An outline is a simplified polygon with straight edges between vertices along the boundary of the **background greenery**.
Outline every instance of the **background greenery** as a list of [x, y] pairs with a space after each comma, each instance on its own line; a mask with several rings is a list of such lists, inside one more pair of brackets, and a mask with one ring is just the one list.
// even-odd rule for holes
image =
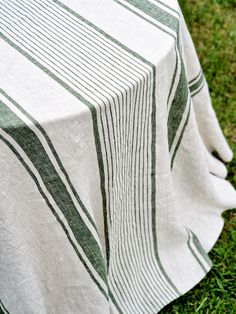
[[[236, 0], [179, 0], [188, 26], [191, 34], [206, 77], [208, 82], [214, 107], [225, 135], [230, 145], [236, 155]], [[232, 314], [236, 314], [236, 210], [224, 212], [225, 227], [223, 232], [215, 247], [209, 254], [213, 262], [213, 268], [203, 280], [191, 291], [169, 305], [161, 311], [161, 314], [183, 314], [187, 313], [218, 314], [228, 313]], [[236, 158], [228, 165], [229, 175], [229, 179], [236, 187]]]

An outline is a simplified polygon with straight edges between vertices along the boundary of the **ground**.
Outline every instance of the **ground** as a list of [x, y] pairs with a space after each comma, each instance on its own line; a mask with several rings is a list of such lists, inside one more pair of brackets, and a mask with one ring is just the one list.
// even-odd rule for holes
[[[210, 89], [213, 104], [223, 131], [236, 156], [236, 0], [180, 0], [179, 2], [182, 8], [185, 18], [193, 39], [205, 75]], [[236, 314], [236, 210], [224, 212], [225, 226], [222, 235], [213, 249], [209, 254], [213, 262], [213, 268], [203, 280], [193, 289], [182, 297], [170, 304], [159, 313], [164, 314], [190, 314], [194, 313], [207, 314]], [[228, 166], [229, 173], [228, 177], [232, 184], [236, 185], [236, 158]]]

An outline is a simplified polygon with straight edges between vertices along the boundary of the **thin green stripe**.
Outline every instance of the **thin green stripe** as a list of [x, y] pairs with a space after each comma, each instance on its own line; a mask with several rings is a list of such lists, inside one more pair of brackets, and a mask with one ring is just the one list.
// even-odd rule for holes
[[58, 175], [45, 150], [38, 138], [32, 130], [13, 112], [0, 100], [0, 125], [4, 131], [8, 133], [21, 147], [34, 165], [42, 179], [46, 188], [51, 195], [65, 217], [77, 241], [82, 248], [85, 254], [103, 281], [106, 283], [106, 274], [103, 257], [99, 246], [78, 212], [64, 184]]
[[10, 314], [8, 310], [6, 308], [1, 300], [0, 301], [0, 308], [1, 312], [0, 313], [2, 312], [4, 314]]
[[204, 79], [204, 76], [202, 72], [199, 78], [198, 78], [196, 82], [189, 87], [191, 93], [192, 93], [198, 89], [202, 83]]
[[199, 73], [191, 80], [188, 82], [189, 87], [190, 86], [195, 83], [196, 79], [197, 81], [198, 79], [202, 73], [202, 70], [200, 69]]
[[106, 298], [107, 299], [109, 298], [108, 297], [106, 293], [94, 276], [93, 274], [86, 264], [86, 263], [81, 255], [78, 250], [76, 246], [70, 236], [70, 235], [63, 222], [60, 218], [59, 216], [43, 191], [36, 177], [24, 160], [22, 158], [15, 148], [13, 147], [11, 143], [0, 134], [0, 138], [10, 149], [15, 155], [29, 174], [35, 183], [38, 189], [40, 194], [41, 194], [47, 205], [50, 209], [52, 213], [55, 217], [61, 226], [67, 237], [70, 243], [75, 251], [77, 255], [88, 272], [92, 279]]
[[[87, 55], [88, 52], [85, 50], [78, 50], [85, 47], [89, 49], [91, 48], [91, 41], [96, 48], [99, 47], [101, 51], [97, 50], [93, 50], [94, 54], [99, 51], [101, 55], [104, 51], [110, 54], [105, 56], [109, 61], [106, 60], [106, 72], [108, 68], [114, 75], [114, 67], [117, 71], [118, 75], [113, 77], [119, 78], [120, 82], [122, 77], [124, 83], [128, 82], [132, 83], [134, 79], [128, 74], [136, 71], [136, 74], [143, 74], [137, 70], [138, 66], [131, 63], [125, 59], [120, 59], [116, 56], [120, 56], [119, 52], [115, 52], [117, 54], [111, 54], [115, 51], [110, 48], [106, 44], [105, 49], [103, 44], [98, 44], [97, 41], [102, 42], [96, 33], [96, 41], [94, 41], [95, 37], [92, 31], [93, 35], [83, 29], [84, 28], [74, 30], [75, 25], [70, 21], [73, 25], [72, 27], [70, 24], [67, 29], [66, 29], [64, 24], [58, 24], [56, 17], [60, 20], [63, 15], [58, 12], [54, 13], [53, 19], [48, 8], [53, 9], [53, 8], [47, 6], [47, 12], [44, 13], [49, 21], [56, 26], [56, 30], [54, 27], [50, 27], [50, 31], [45, 33], [53, 34], [62, 38], [65, 34], [70, 35], [73, 39], [72, 41], [68, 39], [66, 41], [71, 44], [72, 42], [75, 50], [83, 54], [87, 58], [93, 62], [96, 60], [98, 65], [99, 63], [102, 64], [102, 61], [97, 58], [97, 55], [93, 56], [93, 58], [89, 58]], [[33, 14], [38, 14], [42, 13], [44, 8], [41, 3], [39, 3], [41, 7], [40, 12], [34, 10], [34, 12], [28, 8], [26, 9]], [[124, 69], [122, 68], [117, 68], [113, 61], [116, 61], [118, 65], [119, 62], [129, 67]], [[81, 44], [83, 44], [83, 47], [78, 47], [78, 42], [79, 38], [81, 40]], [[89, 38], [89, 43], [87, 40], [87, 35], [92, 38]], [[44, 22], [45, 24], [44, 29], [48, 25]], [[60, 29], [64, 34], [57, 30]], [[78, 21], [78, 25], [82, 26], [81, 25]], [[81, 38], [81, 35], [86, 36]], [[84, 43], [85, 42], [89, 45], [85, 45]], [[112, 60], [112, 63], [108, 62]], [[46, 17], [43, 18], [46, 19]], [[132, 69], [132, 71], [129, 70]]]
[[[145, 218], [148, 212], [141, 210], [147, 206], [144, 201], [144, 191], [145, 179], [144, 181], [145, 176], [144, 173], [145, 169], [144, 159], [143, 161], [143, 170], [141, 164], [141, 160], [142, 150], [144, 156], [145, 148], [145, 131], [146, 123], [145, 123], [148, 119], [147, 112], [149, 108], [147, 101], [145, 104], [145, 98], [146, 94], [143, 92], [148, 90], [146, 80], [144, 85], [142, 83], [142, 90], [144, 89], [142, 94], [143, 96], [139, 102], [141, 101], [141, 109], [140, 116], [141, 116], [140, 120], [139, 125], [137, 124], [136, 132], [137, 139], [136, 143], [137, 143], [135, 151], [135, 160], [134, 164], [136, 164], [136, 159], [138, 155], [138, 176], [135, 171], [134, 177], [138, 182], [138, 195], [137, 200], [138, 198], [139, 216], [139, 223], [136, 224], [136, 232], [140, 237], [143, 251], [146, 253], [145, 250], [147, 247], [148, 240], [146, 236], [150, 233], [145, 230], [142, 232], [141, 224], [145, 226]], [[158, 296], [156, 289], [151, 289], [145, 280], [144, 285], [146, 289], [152, 290], [153, 295], [155, 296], [159, 303], [163, 305], [162, 300]], [[160, 288], [160, 283], [154, 278], [150, 277], [150, 273], [149, 275], [147, 271], [147, 276], [146, 278], [150, 284], [153, 282]], [[146, 254], [144, 254], [143, 262], [144, 261], [148, 264], [148, 258]], [[163, 294], [168, 298], [165, 293], [165, 289], [163, 289]], [[148, 170], [148, 161], [145, 168]], [[138, 132], [140, 129], [140, 134], [138, 138]], [[152, 303], [150, 299], [150, 303], [154, 306], [156, 305]], [[144, 174], [142, 176], [142, 169]], [[141, 201], [143, 196], [143, 202]], [[143, 214], [141, 218], [141, 213]]]
[[189, 232], [191, 233], [193, 240], [193, 242], [198, 251], [204, 259], [209, 266], [210, 267], [212, 266], [212, 262], [208, 255], [203, 248], [198, 238], [195, 233], [191, 230], [189, 228]]
[[191, 246], [191, 244], [190, 240], [191, 240], [190, 234], [187, 230], [188, 234], [188, 239], [187, 243], [188, 247], [190, 250], [192, 254], [198, 263], [200, 267], [201, 267], [204, 272], [205, 273], [209, 272], [207, 270], [198, 257], [194, 251]]
[[169, 100], [172, 93], [173, 87], [176, 80], [177, 73], [178, 63], [179, 61], [177, 55], [178, 57], [177, 48], [175, 48], [175, 51], [176, 59], [174, 73], [172, 79], [170, 89], [168, 94], [167, 103], [168, 107], [169, 105]]
[[152, 163], [151, 170], [151, 178], [152, 184], [151, 191], [152, 213], [153, 214], [152, 219], [152, 230], [154, 237], [153, 236], [154, 246], [154, 250], [157, 261], [161, 271], [170, 285], [179, 296], [181, 294], [180, 293], [174, 285], [168, 276], [163, 267], [160, 261], [158, 253], [157, 235], [156, 232], [156, 178], [155, 180], [156, 172], [156, 104], [156, 98], [155, 94], [156, 88], [156, 70], [154, 67], [153, 72], [153, 82], [152, 103], [154, 104], [152, 108], [152, 113], [151, 117], [152, 123], [152, 136], [151, 147], [152, 145], [151, 154]]
[[[143, 149], [143, 179], [144, 177], [147, 181], [146, 182], [146, 201], [145, 203], [144, 194], [144, 188], [143, 191], [143, 207], [144, 209], [146, 205], [148, 209], [149, 197], [149, 183], [146, 175], [145, 174], [144, 159], [145, 161], [145, 151], [146, 153], [147, 162], [149, 162], [149, 158], [150, 158], [149, 154], [149, 150], [145, 148], [145, 140], [144, 138]], [[158, 288], [163, 290], [163, 294], [168, 300], [168, 293], [170, 293], [165, 286], [161, 286], [161, 283], [157, 281]], [[147, 123], [145, 127], [146, 137], [146, 145], [148, 145], [149, 141], [149, 136], [148, 127]], [[149, 106], [147, 115], [145, 116], [151, 117], [151, 113], [150, 115], [152, 109], [151, 106]], [[149, 221], [149, 211], [145, 212], [145, 210], [143, 213], [145, 217], [147, 214], [147, 221]], [[148, 239], [149, 240], [151, 244], [151, 233], [147, 231]], [[175, 292], [171, 292], [171, 298], [173, 297], [172, 295], [175, 295]], [[152, 97], [151, 92], [152, 92], [150, 89], [149, 95]], [[147, 170], [149, 167], [150, 166], [147, 166]]]
[[51, 1], [57, 4], [64, 9], [74, 16], [82, 21], [97, 31], [105, 37], [110, 40], [117, 45], [128, 52], [141, 61], [146, 64], [150, 66], [153, 66], [153, 64], [147, 60], [137, 53], [130, 49], [126, 46], [124, 45], [116, 39], [108, 34], [92, 23], [84, 18], [84, 17], [80, 15], [76, 12], [71, 9], [59, 1], [57, 0], [53, 0]]
[[[144, 100], [143, 100], [145, 88], [144, 87], [144, 83], [143, 80], [138, 88], [139, 92], [136, 106], [135, 107], [135, 113], [137, 112], [133, 118], [132, 116], [133, 123], [132, 130], [133, 132], [131, 144], [131, 156], [133, 156], [131, 160], [131, 177], [134, 178], [131, 184], [133, 188], [132, 194], [131, 205], [135, 209], [133, 213], [133, 217], [136, 228], [136, 234], [138, 235], [139, 224], [138, 223], [136, 214], [139, 210], [139, 214], [140, 212], [139, 207], [136, 196], [136, 189], [138, 189], [137, 185], [139, 186], [136, 169], [136, 167], [138, 152], [137, 153], [139, 138], [139, 130], [141, 130], [140, 123], [141, 112], [143, 108]], [[138, 256], [137, 250], [135, 250], [129, 255], [133, 260], [133, 254], [135, 255], [134, 262], [142, 264], [141, 256]], [[139, 246], [139, 242], [138, 237], [132, 237], [132, 243], [137, 247], [143, 251], [143, 248]], [[152, 309], [148, 308], [149, 304], [141, 302], [143, 307], [145, 311], [149, 311]], [[147, 290], [148, 288], [146, 280], [143, 281], [141, 276], [140, 281]], [[155, 305], [150, 300], [150, 304]], [[140, 195], [140, 191], [139, 189], [138, 195]], [[140, 238], [142, 238], [142, 234], [140, 234]], [[128, 223], [126, 228], [129, 228]], [[146, 278], [149, 280], [151, 279]], [[136, 141], [135, 139], [136, 136]], [[139, 174], [139, 169], [138, 172]]]
[[119, 314], [123, 314], [123, 312], [117, 302], [109, 288], [108, 289], [109, 296], [115, 306], [119, 313]]
[[199, 94], [202, 89], [204, 88], [206, 80], [205, 82], [205, 77], [202, 83], [200, 88], [191, 94], [192, 98], [193, 97], [198, 94]]

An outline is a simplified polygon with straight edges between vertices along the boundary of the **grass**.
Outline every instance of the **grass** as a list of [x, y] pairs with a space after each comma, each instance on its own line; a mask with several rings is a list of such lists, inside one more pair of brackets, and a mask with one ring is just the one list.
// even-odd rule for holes
[[[188, 26], [195, 44], [198, 55], [210, 89], [213, 105], [224, 133], [231, 147], [236, 155], [236, 84], [235, 80], [236, 76], [236, 0], [189, 0], [187, 1], [179, 0]], [[221, 314], [225, 313], [236, 314], [236, 210], [224, 212], [225, 226], [222, 235], [213, 249], [209, 254], [213, 262], [213, 268], [208, 274], [196, 287], [186, 294], [163, 309], [160, 313], [163, 314], [190, 314], [194, 313], [207, 314]], [[228, 177], [232, 184], [236, 185], [236, 158], [228, 166], [229, 173]]]

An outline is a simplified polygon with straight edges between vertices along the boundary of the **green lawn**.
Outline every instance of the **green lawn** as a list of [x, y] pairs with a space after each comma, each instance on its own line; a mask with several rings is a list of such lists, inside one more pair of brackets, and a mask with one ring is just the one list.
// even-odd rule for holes
[[[222, 128], [235, 154], [236, 154], [236, 0], [179, 0], [187, 23], [195, 44], [202, 66], [208, 82], [214, 106]], [[214, 266], [208, 275], [192, 290], [162, 310], [161, 314], [179, 313], [180, 314], [191, 313], [214, 314], [229, 313], [236, 314], [236, 210], [224, 212], [225, 224], [225, 228], [218, 242], [210, 254]], [[229, 174], [228, 179], [236, 186], [236, 158], [228, 166]]]

